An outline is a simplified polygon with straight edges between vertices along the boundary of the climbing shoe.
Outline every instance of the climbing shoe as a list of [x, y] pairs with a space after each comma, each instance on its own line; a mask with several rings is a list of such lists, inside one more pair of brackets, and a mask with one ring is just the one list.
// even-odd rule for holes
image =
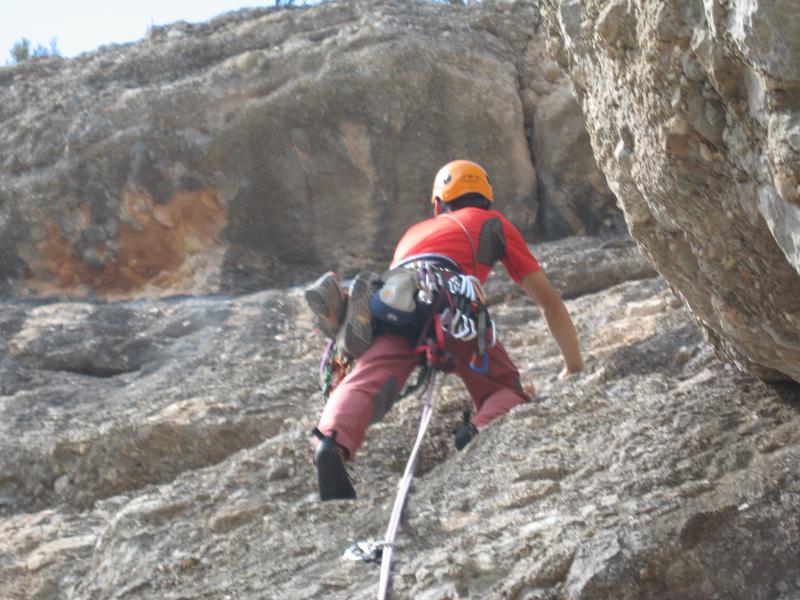
[[356, 493], [352, 485], [352, 480], [345, 467], [346, 452], [342, 447], [335, 443], [336, 432], [331, 436], [326, 436], [316, 427], [312, 432], [319, 440], [315, 455], [315, 462], [317, 470], [319, 493], [321, 501], [340, 499], [356, 499]]
[[478, 429], [470, 422], [471, 412], [468, 410], [464, 412], [464, 417], [462, 425], [453, 431], [455, 448], [460, 452], [478, 433]]
[[329, 271], [305, 289], [304, 293], [306, 301], [316, 317], [320, 328], [325, 335], [330, 338], [336, 338], [337, 333], [344, 319], [346, 307], [346, 298], [344, 290], [340, 287], [338, 278], [334, 272]]
[[337, 338], [337, 346], [351, 357], [356, 358], [365, 352], [372, 342], [373, 328], [373, 320], [370, 308], [370, 302], [376, 290], [380, 280], [379, 276], [373, 272], [363, 271], [356, 275], [349, 287], [346, 314], [343, 325], [339, 331]]

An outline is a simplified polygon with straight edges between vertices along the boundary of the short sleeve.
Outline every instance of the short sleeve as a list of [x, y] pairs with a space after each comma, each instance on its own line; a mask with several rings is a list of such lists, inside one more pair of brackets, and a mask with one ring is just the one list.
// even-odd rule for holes
[[527, 245], [518, 229], [506, 219], [503, 216], [502, 221], [504, 233], [506, 240], [506, 252], [502, 262], [512, 279], [519, 284], [521, 280], [524, 276], [541, 270], [539, 263], [529, 250]]

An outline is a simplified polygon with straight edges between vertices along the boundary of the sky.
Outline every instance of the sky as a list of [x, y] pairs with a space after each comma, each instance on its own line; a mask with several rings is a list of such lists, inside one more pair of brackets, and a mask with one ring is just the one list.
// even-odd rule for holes
[[30, 39], [32, 49], [39, 45], [49, 48], [51, 39], [56, 38], [58, 48], [62, 56], [71, 57], [109, 43], [121, 43], [135, 41], [144, 37], [150, 25], [162, 25], [181, 20], [192, 22], [205, 21], [219, 14], [242, 8], [260, 6], [271, 7], [275, 5], [274, 0], [263, 2], [248, 2], [244, 0], [130, 0], [122, 2], [111, 0], [0, 0], [0, 66], [10, 61], [10, 51], [13, 45], [22, 38]]

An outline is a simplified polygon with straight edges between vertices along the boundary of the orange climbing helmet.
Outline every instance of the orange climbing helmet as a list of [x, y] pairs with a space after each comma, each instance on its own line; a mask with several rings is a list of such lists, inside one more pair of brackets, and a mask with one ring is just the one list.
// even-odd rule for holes
[[468, 193], [479, 193], [490, 201], [494, 201], [493, 192], [486, 171], [479, 165], [471, 161], [465, 160], [457, 160], [449, 163], [440, 169], [435, 178], [432, 193], [431, 202], [435, 204], [437, 199], [445, 203], [451, 202]]

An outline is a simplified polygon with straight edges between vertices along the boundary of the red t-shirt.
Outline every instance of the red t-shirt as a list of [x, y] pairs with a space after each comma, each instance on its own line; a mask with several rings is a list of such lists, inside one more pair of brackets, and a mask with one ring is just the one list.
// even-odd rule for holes
[[[500, 259], [513, 280], [518, 283], [525, 275], [541, 270], [538, 262], [530, 252], [518, 229], [497, 211], [468, 207], [420, 222], [408, 229], [397, 245], [392, 262], [392, 266], [411, 256], [430, 253], [444, 255], [456, 262], [464, 273], [476, 276], [484, 283], [495, 261]], [[459, 223], [463, 225], [472, 240], [471, 244]]]

